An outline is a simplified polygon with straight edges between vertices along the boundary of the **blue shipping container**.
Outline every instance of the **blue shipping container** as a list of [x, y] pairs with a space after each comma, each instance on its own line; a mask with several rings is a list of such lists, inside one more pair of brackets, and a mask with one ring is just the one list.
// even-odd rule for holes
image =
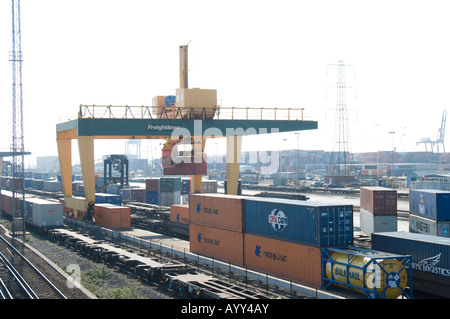
[[419, 190], [415, 189], [411, 189], [409, 195], [410, 209], [410, 213], [419, 216], [431, 219], [435, 221], [441, 221], [450, 220], [450, 192], [446, 191], [429, 189], [423, 189]]
[[160, 205], [160, 193], [158, 192], [146, 192], [146, 203], [150, 204], [159, 205]]
[[118, 195], [103, 193], [96, 193], [95, 196], [95, 202], [99, 204], [102, 203], [107, 203], [111, 204], [118, 205], [120, 206], [122, 203], [121, 197]]
[[339, 205], [292, 200], [269, 198], [262, 198], [258, 199], [244, 199], [244, 232], [251, 234], [289, 241], [319, 247], [328, 247], [353, 245], [353, 205]]
[[385, 232], [381, 233], [372, 233], [372, 249], [398, 254], [411, 255], [413, 275], [414, 277], [414, 272], [421, 272], [439, 276], [447, 281], [450, 277], [450, 238], [415, 233], [401, 232]]

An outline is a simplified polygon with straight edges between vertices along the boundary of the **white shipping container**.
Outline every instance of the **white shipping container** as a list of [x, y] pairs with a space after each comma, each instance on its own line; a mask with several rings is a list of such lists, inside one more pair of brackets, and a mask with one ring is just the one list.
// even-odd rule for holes
[[59, 181], [44, 181], [43, 184], [43, 190], [45, 191], [54, 192], [58, 192], [62, 191], [62, 183]]
[[450, 221], [435, 221], [427, 218], [423, 218], [423, 217], [410, 214], [409, 217], [409, 232], [413, 233], [417, 233], [436, 236], [446, 237], [450, 237]]
[[45, 226], [49, 227], [56, 226], [61, 226], [63, 222], [63, 206], [61, 203], [55, 202], [50, 201], [39, 198], [27, 198], [26, 200], [32, 207], [32, 224], [41, 227]]
[[365, 211], [364, 209], [360, 209], [360, 225], [361, 231], [368, 235], [373, 233], [386, 232], [397, 232], [397, 216], [376, 215], [375, 216], [369, 212]]

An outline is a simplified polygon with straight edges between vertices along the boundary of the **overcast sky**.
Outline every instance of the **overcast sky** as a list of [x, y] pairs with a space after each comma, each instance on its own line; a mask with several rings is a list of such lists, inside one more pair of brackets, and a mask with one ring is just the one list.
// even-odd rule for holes
[[[349, 87], [347, 96], [351, 151], [356, 152], [397, 149], [403, 151], [424, 151], [424, 146], [415, 143], [423, 137], [436, 139], [443, 111], [449, 106], [450, 61], [448, 1], [386, 1], [298, 0], [260, 1], [240, 0], [215, 1], [85, 0], [70, 1], [54, 0], [21, 0], [23, 64], [23, 100], [25, 131], [25, 146], [34, 156], [57, 155], [56, 138], [56, 124], [76, 116], [79, 104], [150, 105], [153, 96], [174, 94], [179, 84], [178, 46], [189, 42], [189, 87], [217, 89], [219, 103], [225, 107], [304, 107], [308, 119], [318, 121], [319, 129], [300, 133], [300, 149], [333, 149], [336, 95], [332, 87], [336, 85], [335, 64], [341, 59], [352, 67], [347, 68], [346, 79]], [[0, 149], [8, 148], [11, 143], [12, 72], [8, 57], [11, 46], [11, 1], [0, 1]], [[244, 138], [244, 150], [297, 148], [297, 137], [292, 133], [264, 137]], [[123, 142], [114, 141], [99, 145], [96, 155], [102, 150], [110, 154], [124, 151]], [[396, 131], [393, 138], [388, 131]]]

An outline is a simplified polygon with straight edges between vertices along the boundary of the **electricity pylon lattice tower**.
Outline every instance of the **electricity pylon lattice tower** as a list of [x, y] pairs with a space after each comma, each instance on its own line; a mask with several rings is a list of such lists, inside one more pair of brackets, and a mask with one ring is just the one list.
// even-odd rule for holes
[[24, 202], [25, 198], [24, 181], [24, 141], [23, 118], [22, 65], [21, 31], [20, 12], [20, 0], [12, 0], [12, 49], [9, 60], [12, 67], [12, 93], [13, 97], [12, 102], [12, 141], [11, 150], [13, 159], [12, 161], [13, 181], [12, 192], [13, 196], [12, 219], [12, 236], [25, 235], [24, 211], [25, 207]]
[[329, 168], [328, 171], [330, 175], [350, 175], [351, 165], [353, 161], [350, 147], [349, 128], [347, 101], [346, 92], [349, 87], [346, 86], [345, 71], [346, 67], [353, 66], [353, 65], [344, 64], [343, 60], [339, 60], [337, 64], [331, 64], [337, 68], [336, 98], [335, 119], [335, 124], [333, 145], [333, 149], [330, 158]]

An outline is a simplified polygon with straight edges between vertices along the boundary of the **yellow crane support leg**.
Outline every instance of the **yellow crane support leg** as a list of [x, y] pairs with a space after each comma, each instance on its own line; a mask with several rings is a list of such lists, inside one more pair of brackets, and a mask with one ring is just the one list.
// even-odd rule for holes
[[[206, 140], [201, 137], [194, 137], [194, 145], [193, 143], [195, 158], [194, 156], [194, 161], [199, 161], [202, 159], [196, 157], [202, 156], [203, 158], [204, 154], [204, 151], [206, 143]], [[201, 191], [201, 187], [202, 175], [191, 175], [191, 193], [200, 193]]]
[[63, 190], [65, 197], [72, 197], [72, 151], [71, 153], [72, 146], [71, 142], [73, 138], [64, 137], [64, 132], [59, 132], [57, 136], [57, 144], [59, 156], [59, 161], [60, 165], [62, 182]]
[[78, 141], [80, 160], [82, 171], [84, 188], [86, 201], [89, 208], [89, 205], [93, 206], [95, 202], [95, 178], [94, 155], [94, 136], [79, 136]]
[[227, 175], [226, 173], [227, 179], [227, 194], [238, 195], [238, 183], [240, 164], [241, 147], [242, 141], [242, 136], [227, 136], [226, 138], [227, 146], [226, 161]]

